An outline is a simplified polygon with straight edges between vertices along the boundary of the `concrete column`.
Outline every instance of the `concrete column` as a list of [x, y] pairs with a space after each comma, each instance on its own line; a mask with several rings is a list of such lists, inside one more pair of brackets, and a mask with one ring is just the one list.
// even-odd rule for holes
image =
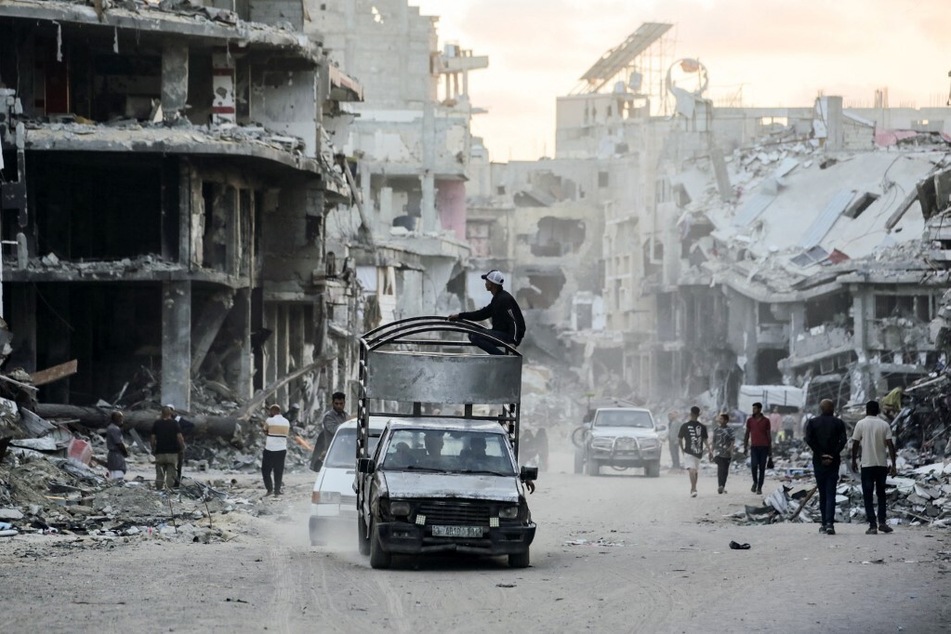
[[874, 305], [871, 298], [868, 293], [857, 289], [853, 287], [852, 295], [853, 305], [853, 345], [860, 363], [868, 360], [867, 339], [867, 320]]
[[274, 304], [266, 304], [264, 310], [264, 327], [273, 332], [264, 346], [264, 369], [263, 386], [267, 386], [273, 383], [278, 377], [280, 373], [278, 362], [278, 355], [280, 334], [279, 315], [278, 305]]
[[240, 289], [236, 293], [232, 310], [232, 316], [235, 321], [240, 324], [241, 340], [241, 346], [240, 359], [238, 363], [238, 377], [233, 388], [239, 398], [249, 399], [253, 394], [253, 352], [250, 339], [251, 329], [251, 294], [249, 289]]
[[162, 282], [162, 379], [161, 400], [163, 404], [170, 403], [187, 411], [190, 407], [191, 365], [191, 281]]
[[422, 194], [421, 199], [421, 216], [422, 224], [421, 231], [425, 233], [435, 232], [437, 228], [437, 218], [435, 196], [435, 128], [434, 107], [432, 103], [428, 101], [424, 103], [422, 139], [423, 171], [420, 177]]
[[162, 57], [161, 103], [164, 123], [171, 123], [184, 116], [188, 95], [189, 69], [189, 50], [187, 44], [169, 43], [163, 47]]
[[393, 189], [390, 187], [381, 187], [379, 195], [379, 217], [381, 225], [388, 227], [392, 226], [393, 220], [396, 215], [393, 210]]
[[827, 104], [827, 122], [826, 120], [828, 138], [827, 136], [826, 149], [832, 151], [842, 150], [844, 146], [843, 102], [843, 98], [840, 96], [826, 96]]
[[[276, 348], [277, 372], [274, 378], [276, 380], [286, 375], [289, 369], [290, 349], [289, 322], [289, 317], [290, 309], [286, 304], [277, 306], [276, 310], [277, 320], [274, 330], [274, 335]], [[275, 397], [279, 403], [286, 406], [288, 391], [288, 386], [284, 385], [276, 394]]]

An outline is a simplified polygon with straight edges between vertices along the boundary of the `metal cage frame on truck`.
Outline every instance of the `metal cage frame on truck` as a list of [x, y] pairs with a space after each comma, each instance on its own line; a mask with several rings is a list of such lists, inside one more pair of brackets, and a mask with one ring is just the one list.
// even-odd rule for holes
[[[368, 458], [367, 424], [370, 416], [382, 416], [424, 418], [454, 418], [464, 420], [494, 420], [506, 428], [515, 456], [518, 460], [522, 357], [515, 347], [495, 337], [479, 325], [463, 320], [449, 321], [446, 317], [425, 316], [405, 319], [381, 325], [360, 337], [357, 458]], [[469, 340], [470, 335], [484, 337], [504, 351], [502, 355], [472, 354], [478, 347]], [[424, 413], [423, 404], [462, 405], [463, 414]], [[412, 413], [385, 410], [387, 401], [412, 405]], [[500, 406], [497, 414], [475, 414], [474, 406]]]

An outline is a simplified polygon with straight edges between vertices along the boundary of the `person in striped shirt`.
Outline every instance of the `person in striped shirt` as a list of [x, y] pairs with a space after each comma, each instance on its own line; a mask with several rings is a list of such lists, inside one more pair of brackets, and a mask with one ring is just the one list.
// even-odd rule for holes
[[283, 495], [282, 484], [285, 458], [287, 451], [287, 439], [290, 428], [290, 423], [281, 413], [281, 406], [273, 403], [269, 408], [270, 415], [262, 425], [266, 438], [262, 461], [262, 474], [265, 487], [268, 495], [272, 494], [276, 496]]

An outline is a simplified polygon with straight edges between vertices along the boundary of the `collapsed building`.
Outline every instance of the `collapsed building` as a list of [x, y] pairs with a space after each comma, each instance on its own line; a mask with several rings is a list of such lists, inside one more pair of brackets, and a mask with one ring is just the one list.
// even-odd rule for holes
[[337, 140], [354, 168], [355, 184], [361, 203], [359, 216], [344, 207], [328, 218], [328, 249], [343, 253], [354, 265], [365, 307], [365, 326], [426, 313], [446, 314], [458, 311], [468, 303], [469, 246], [466, 242], [467, 192], [471, 162], [486, 153], [479, 140], [471, 135], [470, 124], [476, 111], [469, 97], [469, 73], [488, 66], [488, 58], [450, 42], [440, 48], [436, 30], [437, 17], [423, 15], [405, 0], [361, 0], [314, 3], [309, 11], [332, 60], [360, 78], [370, 89], [362, 101], [341, 104], [341, 115], [349, 121], [345, 136]]
[[231, 402], [242, 402], [266, 387], [279, 401], [300, 400], [305, 410], [325, 407], [315, 391], [338, 386], [344, 373], [326, 336], [326, 313], [352, 290], [325, 262], [325, 213], [354, 202], [347, 162], [339, 160], [326, 129], [343, 102], [362, 100], [362, 86], [328, 61], [318, 41], [304, 37], [301, 2], [248, 3], [236, 11], [188, 2], [91, 3], [50, 0], [18, 0], [0, 5], [0, 116], [2, 188], [3, 314], [14, 337], [7, 367], [22, 367], [29, 374], [65, 363], [67, 368], [43, 390], [43, 400], [59, 403], [168, 401], [187, 411], [198, 383], [207, 384]]
[[[832, 398], [842, 405], [883, 396], [896, 387], [905, 386], [946, 360], [929, 333], [949, 277], [930, 260], [926, 226], [937, 212], [928, 205], [928, 191], [948, 196], [940, 172], [949, 158], [951, 136], [925, 132], [912, 144], [882, 146], [877, 122], [843, 107], [841, 97], [820, 97], [813, 109], [711, 111], [705, 131], [688, 123], [670, 138], [678, 145], [664, 164], [664, 176], [676, 194], [665, 207], [666, 248], [678, 255], [663, 273], [667, 278], [649, 287], [658, 304], [654, 351], [666, 340], [671, 353], [653, 355], [650, 380], [657, 386], [671, 386], [668, 396], [695, 396], [707, 390], [711, 407], [735, 407], [739, 384], [787, 384], [807, 387], [807, 408], [816, 408], [820, 398]], [[762, 123], [768, 117], [771, 126], [752, 139], [742, 138], [753, 123]], [[719, 186], [717, 146], [724, 148], [722, 162], [730, 190]]]
[[[948, 108], [889, 108], [886, 91], [878, 91], [874, 108], [847, 108], [840, 97], [820, 97], [811, 108], [750, 108], [731, 103], [714, 104], [706, 95], [709, 70], [695, 58], [672, 59], [671, 24], [645, 23], [586, 70], [573, 94], [557, 98], [556, 156], [531, 162], [490, 165], [479, 179], [467, 226], [476, 262], [513, 273], [513, 291], [535, 316], [550, 351], [578, 368], [589, 390], [651, 403], [700, 398], [710, 408], [736, 407], [739, 387], [745, 384], [805, 385], [811, 406], [828, 396], [843, 404], [886, 395], [892, 388], [910, 383], [946, 360], [931, 332], [948, 279], [939, 261], [946, 256], [942, 212], [948, 201], [946, 178], [951, 122]], [[557, 234], [556, 253], [540, 253], [538, 244]]]

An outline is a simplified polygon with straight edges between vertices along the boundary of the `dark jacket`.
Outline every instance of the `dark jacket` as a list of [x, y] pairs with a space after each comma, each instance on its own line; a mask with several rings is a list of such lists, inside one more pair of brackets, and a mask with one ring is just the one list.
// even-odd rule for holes
[[459, 318], [472, 321], [481, 321], [487, 319], [491, 319], [491, 330], [497, 331], [507, 334], [509, 342], [514, 342], [516, 346], [520, 344], [525, 334], [525, 323], [520, 309], [514, 297], [503, 289], [495, 294], [489, 304], [481, 309], [475, 311], [459, 313]]
[[847, 443], [847, 433], [845, 423], [837, 417], [829, 415], [821, 415], [807, 421], [805, 431], [805, 441], [813, 452], [813, 462], [818, 462], [823, 454], [832, 456], [834, 461], [838, 462], [842, 451]]

